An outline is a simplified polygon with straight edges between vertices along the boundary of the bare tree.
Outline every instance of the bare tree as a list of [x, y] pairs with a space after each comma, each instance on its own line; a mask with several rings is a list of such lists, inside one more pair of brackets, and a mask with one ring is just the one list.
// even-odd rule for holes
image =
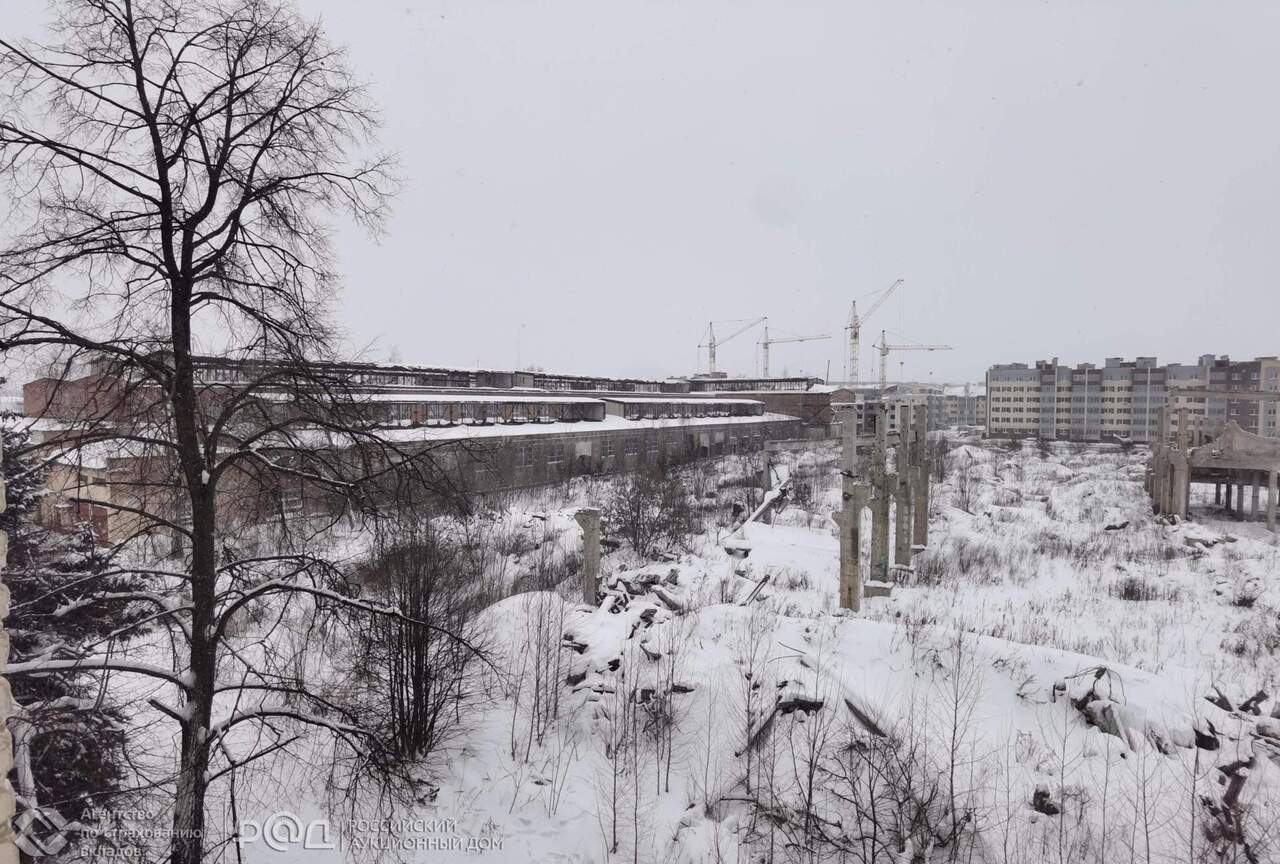
[[412, 514], [391, 520], [379, 532], [374, 557], [361, 579], [379, 601], [398, 611], [402, 617], [372, 616], [362, 634], [361, 670], [372, 689], [382, 690], [383, 698], [375, 701], [364, 724], [381, 732], [376, 739], [391, 751], [391, 758], [415, 764], [456, 737], [464, 728], [463, 718], [479, 695], [476, 655], [469, 649], [482, 641], [474, 618], [487, 597], [458, 564], [459, 552], [424, 516]]
[[927, 453], [929, 464], [933, 471], [935, 480], [939, 483], [944, 482], [954, 466], [955, 458], [955, 452], [949, 439], [942, 433], [937, 433], [927, 443]]
[[970, 453], [966, 451], [956, 461], [954, 477], [955, 500], [957, 505], [967, 513], [972, 513], [972, 508], [977, 499], [980, 488], [980, 480], [975, 473], [975, 461]]
[[[277, 0], [70, 0], [58, 5], [52, 45], [0, 40], [0, 176], [11, 194], [17, 231], [0, 249], [0, 348], [45, 353], [62, 371], [46, 388], [46, 413], [64, 421], [62, 436], [45, 450], [109, 446], [115, 468], [109, 507], [120, 545], [169, 543], [176, 554], [140, 569], [151, 584], [132, 599], [151, 606], [145, 622], [166, 631], [170, 663], [142, 662], [118, 647], [129, 631], [76, 658], [40, 658], [7, 666], [6, 675], [37, 675], [68, 670], [141, 676], [159, 685], [150, 705], [177, 725], [179, 743], [163, 783], [173, 794], [171, 861], [197, 864], [213, 841], [204, 817], [207, 790], [250, 762], [284, 749], [309, 728], [363, 752], [371, 738], [359, 715], [297, 677], [293, 658], [243, 645], [236, 631], [245, 618], [266, 621], [254, 645], [272, 645], [269, 630], [295, 613], [308, 622], [350, 614], [405, 615], [360, 597], [340, 567], [309, 542], [334, 519], [368, 512], [399, 497], [450, 492], [427, 449], [392, 443], [359, 397], [359, 376], [329, 363], [335, 347], [325, 312], [336, 288], [327, 247], [329, 213], [340, 211], [376, 230], [394, 184], [388, 157], [362, 155], [376, 131], [376, 117], [363, 89], [319, 27]], [[260, 546], [262, 523], [273, 515], [279, 527], [270, 547]], [[231, 358], [215, 370], [200, 353]]]

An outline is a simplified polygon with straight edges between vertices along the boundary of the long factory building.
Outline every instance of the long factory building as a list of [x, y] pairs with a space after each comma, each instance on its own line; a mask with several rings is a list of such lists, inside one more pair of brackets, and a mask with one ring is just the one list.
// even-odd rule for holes
[[[575, 476], [637, 470], [647, 465], [761, 450], [768, 441], [828, 435], [830, 398], [816, 378], [752, 379], [730, 378], [652, 380], [361, 363], [325, 364], [325, 374], [340, 380], [384, 436], [406, 446], [431, 446], [434, 460], [458, 488], [472, 494], [561, 482]], [[134, 530], [134, 520], [112, 504], [130, 484], [139, 459], [98, 445], [68, 446], [64, 431], [91, 422], [111, 421], [111, 413], [137, 411], [138, 397], [109, 359], [90, 363], [76, 374], [37, 379], [24, 386], [24, 410], [56, 454], [41, 516], [53, 528], [88, 522], [105, 543]], [[259, 378], [264, 370], [260, 364], [204, 356], [197, 361], [198, 382], [210, 395]], [[283, 507], [308, 512], [308, 501], [285, 500]]]

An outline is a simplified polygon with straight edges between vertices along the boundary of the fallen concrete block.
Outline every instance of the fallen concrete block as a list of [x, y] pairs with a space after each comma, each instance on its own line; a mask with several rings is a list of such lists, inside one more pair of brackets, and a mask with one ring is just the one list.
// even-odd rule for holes
[[868, 599], [880, 597], [891, 597], [894, 586], [891, 582], [868, 581], [863, 584], [863, 593], [864, 599]]

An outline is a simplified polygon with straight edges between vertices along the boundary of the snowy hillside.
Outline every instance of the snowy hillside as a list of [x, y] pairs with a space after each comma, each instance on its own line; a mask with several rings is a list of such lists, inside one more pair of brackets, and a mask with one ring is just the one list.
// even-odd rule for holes
[[[1195, 524], [1166, 525], [1151, 517], [1141, 486], [1143, 454], [1095, 446], [1003, 448], [973, 443], [952, 451], [952, 472], [936, 496], [929, 550], [918, 559], [915, 580], [854, 617], [835, 610], [837, 549], [829, 516], [838, 503], [833, 453], [787, 457], [795, 499], [771, 525], [750, 524], [727, 545], [750, 548], [745, 558], [724, 552], [729, 526], [694, 537], [689, 551], [657, 563], [639, 562], [625, 546], [605, 557], [607, 595], [598, 609], [572, 598], [573, 578], [556, 590], [516, 594], [484, 613], [506, 676], [489, 681], [492, 701], [469, 716], [467, 734], [438, 770], [435, 800], [419, 810], [423, 818], [457, 819], [459, 836], [497, 838], [484, 861], [1208, 861], [1217, 849], [1265, 862], [1277, 855], [1280, 741], [1274, 657], [1280, 638], [1274, 605], [1278, 549], [1257, 526], [1222, 522], [1203, 510]], [[968, 513], [955, 507], [957, 475], [966, 470], [976, 479]], [[540, 512], [539, 524], [565, 526], [577, 500]], [[418, 860], [443, 860], [435, 848]]]

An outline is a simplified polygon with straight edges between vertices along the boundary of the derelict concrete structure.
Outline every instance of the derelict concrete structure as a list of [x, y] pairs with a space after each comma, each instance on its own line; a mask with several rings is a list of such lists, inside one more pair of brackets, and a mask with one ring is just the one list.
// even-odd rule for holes
[[599, 578], [601, 562], [601, 511], [596, 508], [581, 508], [575, 515], [575, 519], [582, 528], [584, 537], [583, 544], [582, 590], [584, 603], [594, 606], [599, 600]]
[[[1189, 417], [1186, 408], [1177, 410], [1175, 427], [1170, 441], [1170, 414], [1166, 408], [1160, 412], [1158, 437], [1152, 448], [1152, 459], [1145, 482], [1156, 512], [1184, 518], [1188, 515], [1192, 483], [1214, 483], [1216, 504], [1223, 504], [1227, 512], [1240, 519], [1260, 519], [1261, 491], [1264, 483], [1268, 489], [1265, 517], [1268, 529], [1276, 533], [1280, 475], [1280, 440], [1245, 431], [1230, 420], [1218, 436], [1207, 436], [1201, 417]], [[1251, 487], [1250, 504], [1246, 510], [1245, 486]]]
[[[840, 533], [839, 607], [860, 612], [862, 597], [889, 593], [890, 564], [909, 568], [913, 552], [928, 543], [929, 468], [926, 455], [927, 407], [922, 405], [909, 414], [894, 443], [894, 470], [889, 471], [888, 454], [890, 444], [886, 406], [882, 404], [877, 407], [875, 436], [870, 442], [858, 439], [854, 423], [844, 423], [841, 472], [843, 508], [837, 519]], [[863, 509], [871, 509], [871, 540], [868, 584], [864, 584], [861, 573], [861, 548], [863, 537]], [[859, 464], [859, 448], [869, 451], [870, 464], [864, 471]], [[895, 529], [892, 556], [889, 543], [891, 504], [893, 508]]]

